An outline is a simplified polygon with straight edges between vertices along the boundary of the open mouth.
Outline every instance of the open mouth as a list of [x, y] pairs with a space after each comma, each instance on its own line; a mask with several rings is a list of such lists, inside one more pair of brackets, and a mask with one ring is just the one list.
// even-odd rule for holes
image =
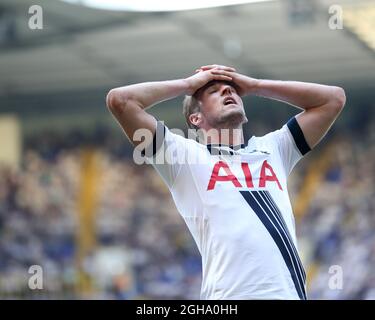
[[234, 100], [232, 97], [226, 97], [223, 102], [224, 105], [235, 104], [236, 104], [235, 98]]

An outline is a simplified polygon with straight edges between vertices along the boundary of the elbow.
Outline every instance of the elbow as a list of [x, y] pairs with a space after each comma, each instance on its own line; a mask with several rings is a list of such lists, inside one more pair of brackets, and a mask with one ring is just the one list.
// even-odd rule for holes
[[121, 104], [120, 94], [119, 93], [117, 89], [112, 89], [107, 93], [106, 100], [106, 105], [108, 109], [112, 112], [116, 110], [114, 109], [118, 109]]
[[346, 101], [346, 95], [344, 89], [340, 87], [333, 87], [333, 91], [332, 106], [333, 108], [336, 112], [338, 114], [341, 112], [345, 105]]
[[110, 90], [107, 94], [106, 99], [106, 104], [108, 109], [114, 114], [119, 114], [123, 112], [127, 104], [130, 99], [129, 95], [123, 90], [118, 89], [120, 88], [115, 88]]

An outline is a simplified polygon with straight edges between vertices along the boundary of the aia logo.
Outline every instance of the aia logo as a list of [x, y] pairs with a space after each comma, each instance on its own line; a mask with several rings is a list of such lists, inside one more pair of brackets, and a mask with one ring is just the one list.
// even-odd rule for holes
[[[239, 188], [246, 187], [240, 184], [238, 179], [233, 173], [227, 163], [223, 161], [219, 161], [214, 165], [212, 173], [208, 184], [207, 191], [214, 189], [217, 182], [228, 182], [232, 183], [235, 187]], [[265, 160], [262, 165], [259, 180], [259, 188], [264, 188], [268, 182], [276, 183], [279, 189], [283, 190], [279, 181], [271, 165]], [[244, 175], [247, 188], [254, 188], [253, 179], [252, 175], [250, 170], [249, 163], [243, 161], [241, 164], [242, 171]], [[223, 176], [221, 173], [222, 170], [225, 174]]]

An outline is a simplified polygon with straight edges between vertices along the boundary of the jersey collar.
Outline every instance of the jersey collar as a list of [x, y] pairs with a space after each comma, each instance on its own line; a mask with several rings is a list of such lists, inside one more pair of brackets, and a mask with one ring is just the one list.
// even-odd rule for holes
[[206, 146], [211, 155], [234, 155], [238, 150], [243, 149], [245, 148], [245, 144], [244, 143], [237, 145], [217, 144], [207, 144]]

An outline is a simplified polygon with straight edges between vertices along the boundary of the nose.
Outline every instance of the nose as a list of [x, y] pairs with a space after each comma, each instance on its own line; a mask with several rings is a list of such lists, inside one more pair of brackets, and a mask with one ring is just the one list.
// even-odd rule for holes
[[232, 93], [232, 89], [230, 85], [223, 85], [222, 90], [222, 95], [230, 94]]

